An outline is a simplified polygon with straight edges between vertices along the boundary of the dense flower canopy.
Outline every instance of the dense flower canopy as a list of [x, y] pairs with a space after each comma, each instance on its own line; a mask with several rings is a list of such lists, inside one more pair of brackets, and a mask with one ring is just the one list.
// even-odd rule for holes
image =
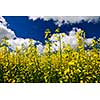
[[[92, 39], [90, 44], [87, 43], [83, 34], [85, 34], [83, 30], [79, 30], [81, 31], [77, 31], [76, 34], [72, 35], [71, 33], [71, 36], [75, 36], [76, 37], [77, 45], [75, 45], [73, 49], [69, 42], [68, 44], [64, 45], [62, 39], [65, 35], [64, 33], [60, 34], [59, 31], [55, 31], [57, 32], [50, 38], [48, 36], [50, 33], [50, 31], [46, 31], [48, 32], [48, 34], [46, 37], [46, 43], [44, 47], [45, 47], [42, 54], [40, 54], [39, 50], [34, 44], [33, 46], [33, 42], [30, 38], [29, 43], [29, 44], [27, 48], [24, 48], [22, 44], [20, 48], [16, 47], [16, 50], [12, 51], [9, 50], [9, 48], [7, 48], [7, 44], [9, 46], [6, 40], [7, 39], [3, 39], [4, 45], [1, 44], [0, 49], [0, 82], [46, 82], [51, 83], [51, 82], [55, 83], [70, 82], [95, 82], [100, 82], [100, 74], [99, 76], [100, 70], [100, 39], [96, 40]], [[59, 44], [59, 48], [55, 51], [53, 52], [51, 47], [55, 45], [53, 44], [57, 45]], [[87, 45], [88, 49], [85, 49], [85, 45]], [[54, 44], [57, 43], [59, 43], [58, 44]]]

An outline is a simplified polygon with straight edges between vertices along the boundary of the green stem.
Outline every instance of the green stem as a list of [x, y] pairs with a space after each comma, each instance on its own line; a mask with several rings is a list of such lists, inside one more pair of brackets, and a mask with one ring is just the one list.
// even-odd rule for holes
[[59, 37], [60, 49], [60, 65], [62, 65], [62, 52], [61, 45], [62, 47], [61, 42], [61, 38], [59, 33]]
[[50, 40], [49, 43], [49, 53], [48, 51], [49, 55], [49, 63], [50, 69], [50, 73], [49, 84], [51, 81], [51, 71], [52, 73], [51, 68], [51, 54], [50, 49], [51, 45], [50, 44]]

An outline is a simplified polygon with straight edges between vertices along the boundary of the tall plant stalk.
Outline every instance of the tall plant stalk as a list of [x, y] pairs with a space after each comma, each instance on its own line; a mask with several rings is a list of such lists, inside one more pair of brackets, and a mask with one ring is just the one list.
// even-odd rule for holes
[[61, 45], [62, 47], [61, 42], [61, 38], [59, 33], [59, 38], [60, 50], [60, 64], [62, 67], [62, 50]]
[[51, 73], [52, 75], [51, 71], [52, 73], [51, 66], [51, 43], [50, 39], [51, 33], [50, 29], [46, 29], [45, 34], [45, 39], [47, 39], [47, 42], [49, 46], [48, 49], [49, 49], [48, 52], [48, 56], [49, 54], [48, 58], [49, 62], [48, 60], [49, 64], [50, 70], [49, 83], [51, 82]]
[[60, 51], [59, 50], [60, 53], [60, 66], [62, 66], [62, 47], [61, 42], [60, 29], [58, 28], [54, 31], [57, 33], [59, 33], [59, 37], [58, 41], [59, 39]]

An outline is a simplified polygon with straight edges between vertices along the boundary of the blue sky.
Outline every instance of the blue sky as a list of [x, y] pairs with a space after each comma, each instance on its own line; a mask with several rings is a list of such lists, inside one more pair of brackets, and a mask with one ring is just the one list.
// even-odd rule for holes
[[[28, 20], [30, 19], [26, 16], [3, 16], [6, 20], [9, 25], [8, 26], [10, 29], [14, 31], [17, 37], [27, 38], [31, 38], [33, 39], [38, 40], [43, 43], [44, 43], [44, 32], [46, 28], [50, 28], [52, 32], [53, 33], [55, 29], [56, 27], [57, 29], [57, 24], [56, 26], [53, 20], [45, 21], [42, 19], [37, 18], [35, 21], [31, 20]], [[66, 24], [62, 24], [62, 26], [60, 28], [61, 32], [66, 32], [67, 35], [69, 31], [71, 31], [73, 27], [77, 27], [85, 30], [87, 34], [86, 35], [87, 38], [91, 38], [95, 36], [95, 37], [99, 38], [100, 36], [100, 21], [96, 22], [97, 23], [91, 22], [88, 23], [87, 21], [81, 21], [80, 23]]]
[[49, 21], [46, 23], [45, 21], [41, 20], [37, 20], [33, 22], [32, 20], [29, 20], [27, 16], [19, 16], [21, 17], [15, 16], [5, 16], [4, 18], [6, 19], [9, 24], [9, 26], [8, 27], [13, 30], [16, 34], [17, 37], [28, 38], [30, 38], [41, 41], [42, 42], [44, 42], [44, 30], [45, 32], [46, 28], [49, 28], [53, 30], [54, 29], [58, 26], [56, 25], [55, 25], [53, 21]]
[[[29, 38], [33, 39], [33, 45], [36, 45], [40, 51], [41, 53], [44, 49], [45, 51], [46, 46], [44, 45], [45, 43], [45, 37], [44, 39], [45, 34], [44, 33], [47, 28], [49, 28], [51, 31], [52, 35], [50, 38], [52, 43], [53, 43], [51, 48], [52, 48], [53, 52], [54, 51], [59, 49], [59, 41], [56, 41], [56, 37], [52, 34], [55, 33], [55, 29], [59, 27], [60, 27], [60, 33], [65, 35], [61, 39], [61, 41], [65, 43], [66, 45], [69, 44], [70, 44], [73, 49], [77, 44], [76, 32], [79, 31], [84, 30], [86, 33], [86, 39], [84, 40], [87, 44], [91, 44], [93, 38], [96, 37], [97, 40], [100, 36], [100, 17], [98, 16], [1, 16], [0, 19], [0, 43], [2, 39], [2, 38], [7, 37], [8, 39], [7, 41], [10, 45], [11, 43], [10, 48], [14, 50], [15, 50], [17, 46], [20, 50], [22, 44], [24, 44], [24, 47], [27, 48], [29, 44]], [[56, 42], [56, 46], [55, 44]]]

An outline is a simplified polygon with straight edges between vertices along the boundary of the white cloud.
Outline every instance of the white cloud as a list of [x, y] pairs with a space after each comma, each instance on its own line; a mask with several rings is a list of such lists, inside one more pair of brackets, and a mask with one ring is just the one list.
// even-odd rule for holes
[[86, 43], [90, 45], [91, 43], [92, 45], [92, 40], [95, 38], [87, 38], [85, 41]]
[[[17, 46], [20, 50], [23, 43], [24, 48], [27, 48], [29, 45], [29, 39], [17, 38], [14, 40], [15, 39], [10, 39], [6, 41], [11, 45], [10, 48], [13, 48], [11, 49], [16, 50], [16, 48]], [[33, 40], [33, 46], [34, 44], [34, 43], [37, 41]]]
[[5, 19], [1, 16], [0, 17], [0, 24], [3, 25], [7, 25], [7, 23]]
[[[57, 51], [60, 47], [59, 41], [57, 39], [59, 36], [60, 34], [61, 40], [61, 45], [62, 47], [60, 48], [64, 48], [63, 47], [68, 45], [69, 43], [72, 49], [73, 48], [74, 48], [78, 45], [76, 36], [76, 32], [81, 31], [81, 29], [79, 28], [73, 28], [69, 33], [69, 35], [68, 35], [64, 33], [57, 34], [53, 34], [50, 40], [51, 40], [52, 45], [51, 49], [52, 47], [52, 51]], [[87, 38], [84, 42], [87, 44], [91, 44], [92, 43], [92, 39], [94, 38]], [[63, 37], [62, 38], [62, 36], [63, 36]]]
[[8, 39], [12, 39], [16, 38], [16, 36], [14, 32], [15, 31], [13, 31], [7, 27], [7, 23], [5, 19], [1, 16], [0, 17], [0, 43], [1, 41], [4, 37], [7, 37]]
[[[15, 50], [17, 46], [19, 49], [20, 49], [23, 43], [25, 49], [26, 48], [29, 46], [29, 40], [28, 38], [26, 39], [16, 37], [15, 33], [10, 29], [7, 27], [7, 23], [5, 19], [2, 17], [0, 17], [1, 22], [0, 23], [0, 42], [2, 38], [6, 37], [8, 38], [7, 42], [10, 44], [10, 48], [13, 50]], [[63, 48], [63, 44], [64, 45], [70, 44], [73, 49], [77, 44], [76, 33], [76, 32], [82, 30], [79, 28], [73, 28], [69, 33], [69, 35], [67, 35], [64, 33], [60, 33], [61, 39], [62, 48]], [[54, 33], [51, 37], [52, 47], [52, 51], [57, 51], [59, 48], [60, 47], [59, 43], [60, 42], [56, 39], [59, 38], [59, 34], [56, 35], [56, 37]], [[37, 48], [41, 54], [43, 51], [46, 47], [44, 46], [43, 45], [41, 42], [33, 40], [33, 46], [35, 43], [39, 43], [37, 44]], [[68, 17], [70, 19], [65, 20], [65, 19], [62, 18], [64, 17], [60, 18], [58, 22], [60, 21], [61, 22], [64, 20], [67, 22], [68, 20], [72, 23], [73, 22], [80, 22], [79, 20], [75, 21], [75, 18], [73, 21], [73, 17], [72, 19]], [[86, 43], [91, 44], [92, 38], [89, 38], [85, 40]], [[91, 18], [92, 17], [88, 18], [84, 19], [86, 20], [88, 19], [88, 22], [93, 20], [94, 19], [95, 19], [96, 22], [98, 18]], [[48, 20], [51, 18], [46, 17], [45, 21], [46, 20]], [[38, 19], [36, 18], [38, 17], [34, 17], [34, 20]], [[76, 20], [77, 18], [75, 16]], [[55, 19], [56, 21], [56, 16]], [[66, 18], [65, 16], [64, 18]], [[80, 19], [82, 19], [81, 17]], [[15, 38], [17, 39], [14, 39]]]
[[10, 29], [6, 27], [8, 26], [0, 25], [0, 41], [5, 37], [9, 38], [7, 39], [12, 39], [16, 37], [15, 33], [13, 33], [15, 32]]
[[[7, 27], [7, 23], [5, 19], [2, 17], [0, 17], [0, 43], [1, 41], [4, 37], [7, 37], [8, 38], [7, 42], [10, 44], [9, 48], [13, 49], [11, 50], [16, 50], [16, 47], [18, 47], [18, 49], [21, 49], [22, 43], [25, 49], [26, 48], [29, 46], [29, 40], [31, 39], [26, 38], [28, 39], [20, 38], [16, 37], [15, 32], [10, 29]], [[38, 41], [33, 40], [33, 46], [37, 41], [38, 43], [37, 48], [39, 51], [40, 52], [44, 51], [43, 50], [43, 46], [42, 43], [41, 43]], [[14, 38], [15, 38], [15, 39], [14, 40]]]
[[[57, 38], [58, 38], [60, 34], [61, 39], [61, 44], [62, 48], [61, 46], [62, 49], [64, 45], [65, 47], [67, 44], [71, 44], [70, 45], [73, 49], [77, 44], [77, 40], [76, 35], [71, 36], [70, 34], [68, 35], [64, 34], [66, 33], [61, 33], [59, 34], [58, 33], [56, 37], [54, 33], [51, 38], [52, 45], [52, 49], [53, 51], [57, 51], [60, 47], [59, 39], [58, 41]], [[62, 38], [62, 34], [65, 36], [63, 37]], [[71, 33], [72, 35], [72, 32]]]
[[43, 53], [43, 51], [44, 47], [42, 43], [39, 43], [37, 46], [38, 51], [41, 53]]
[[[6, 41], [11, 45], [8, 47], [15, 51], [17, 46], [18, 49], [21, 49], [23, 43], [23, 45], [24, 49], [28, 48], [30, 39], [29, 38], [25, 39], [21, 38], [17, 38], [14, 40], [15, 39], [10, 39]], [[39, 43], [36, 45], [39, 52], [42, 53], [43, 51], [43, 46], [41, 42], [37, 41], [36, 41], [32, 39], [32, 44], [35, 45], [35, 43]]]
[[47, 21], [51, 19], [55, 21], [55, 24], [60, 26], [64, 23], [62, 22], [69, 24], [70, 23], [71, 24], [75, 23], [79, 23], [83, 20], [89, 22], [87, 23], [91, 22], [95, 23], [99, 21], [100, 19], [100, 17], [98, 16], [29, 16], [29, 19], [32, 19], [34, 21], [38, 19], [39, 18], [45, 20], [43, 21]]

